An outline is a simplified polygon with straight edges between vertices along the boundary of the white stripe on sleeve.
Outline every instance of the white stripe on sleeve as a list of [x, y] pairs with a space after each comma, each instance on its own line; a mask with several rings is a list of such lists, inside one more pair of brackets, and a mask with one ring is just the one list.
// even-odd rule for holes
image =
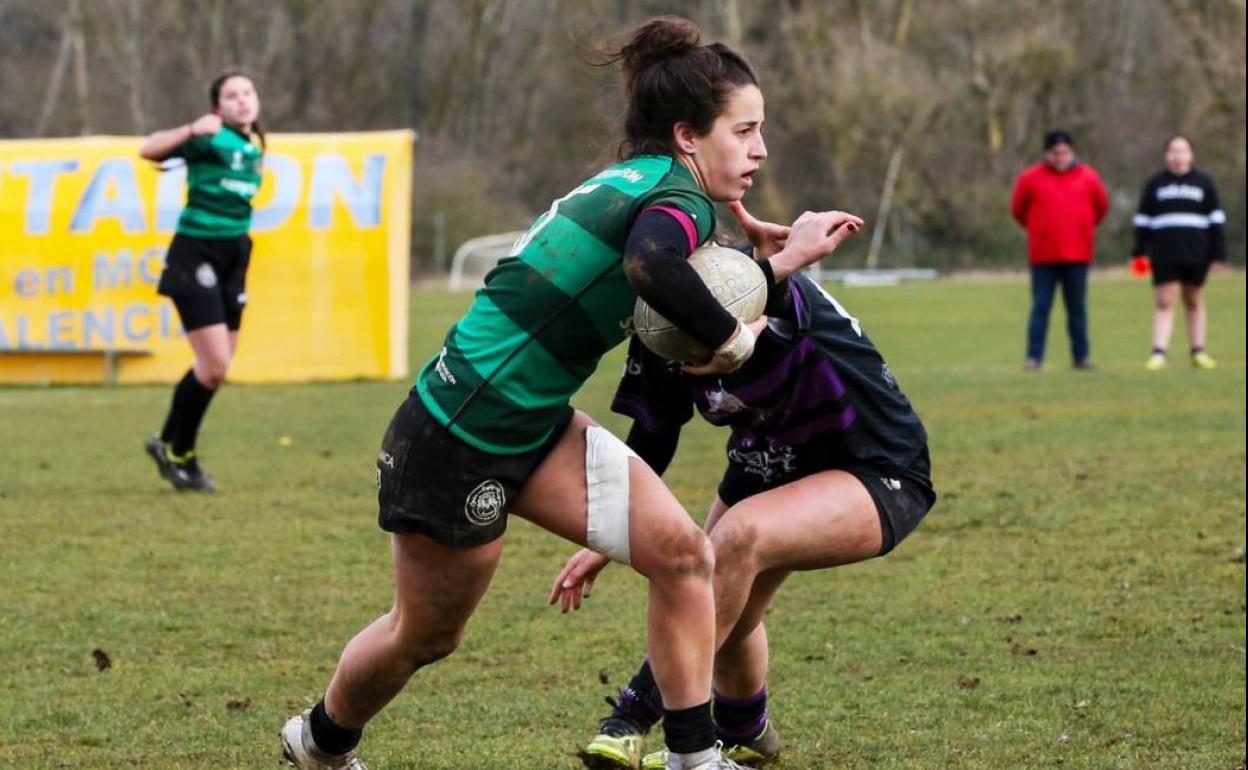
[[1153, 230], [1172, 228], [1185, 228], [1208, 229], [1212, 217], [1203, 214], [1185, 213], [1167, 213], [1152, 218], [1150, 226]]
[[1144, 214], [1137, 214], [1134, 215], [1132, 222], [1135, 227], [1150, 227], [1152, 222], [1152, 218]]
[[1226, 216], [1224, 210], [1219, 209], [1209, 213], [1208, 218], [1210, 224], [1217, 225], [1221, 225], [1226, 223]]

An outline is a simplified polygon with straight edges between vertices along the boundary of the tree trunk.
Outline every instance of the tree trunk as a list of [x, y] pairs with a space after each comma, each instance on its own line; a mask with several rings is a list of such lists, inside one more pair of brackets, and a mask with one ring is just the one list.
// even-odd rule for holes
[[137, 134], [145, 134], [147, 130], [147, 121], [143, 103], [143, 95], [145, 91], [145, 70], [142, 53], [143, 10], [140, 5], [141, 0], [128, 0], [126, 8], [127, 15], [123, 50], [128, 70], [128, 98], [131, 121], [133, 129]]
[[894, 47], [901, 48], [905, 46], [912, 16], [913, 5], [911, 0], [899, 0], [897, 10], [892, 39], [892, 43]]
[[904, 140], [898, 142], [891, 153], [879, 206], [873, 228], [872, 236], [866, 260], [866, 268], [870, 270], [876, 269], [878, 262], [878, 257], [892, 204], [893, 195], [904, 152]]
[[69, 17], [72, 34], [75, 64], [75, 80], [78, 103], [79, 119], [79, 131], [81, 135], [93, 134], [90, 106], [90, 91], [87, 64], [87, 56], [84, 31], [84, 19], [80, 0], [69, 0]]
[[32, 134], [37, 138], [45, 135], [56, 104], [57, 105], [66, 69], [73, 50], [73, 34], [67, 21], [63, 29], [56, 57], [45, 93], [44, 101]]
[[406, 105], [407, 123], [412, 126], [421, 125], [425, 105], [423, 77], [423, 71], [429, 10], [428, 0], [409, 0], [408, 9], [409, 29], [405, 54]]

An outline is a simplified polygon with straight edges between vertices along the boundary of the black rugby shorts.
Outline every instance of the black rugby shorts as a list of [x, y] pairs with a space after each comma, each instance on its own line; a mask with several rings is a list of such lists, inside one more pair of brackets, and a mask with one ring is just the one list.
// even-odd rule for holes
[[158, 288], [160, 294], [170, 297], [178, 311], [184, 329], [188, 331], [223, 322], [231, 332], [239, 330], [246, 299], [245, 279], [253, 243], [248, 235], [224, 239], [206, 239], [177, 234], [169, 247]]
[[525, 453], [506, 455], [484, 452], [454, 435], [428, 411], [417, 393], [411, 392], [395, 414], [384, 437], [377, 461], [379, 526], [387, 532], [418, 532], [449, 548], [469, 548], [490, 542], [505, 534], [508, 507], [564, 433], [574, 413], [570, 407], [544, 444]]

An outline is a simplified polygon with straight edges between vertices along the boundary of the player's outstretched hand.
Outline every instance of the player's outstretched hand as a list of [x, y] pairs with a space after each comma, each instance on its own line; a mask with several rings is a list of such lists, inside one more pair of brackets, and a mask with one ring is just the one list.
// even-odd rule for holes
[[221, 130], [222, 126], [222, 120], [220, 116], [213, 113], [206, 113], [191, 123], [191, 134], [194, 136], [213, 136]]
[[782, 279], [830, 254], [848, 237], [859, 231], [865, 222], [855, 215], [840, 211], [814, 212], [806, 211], [794, 221], [784, 248], [770, 259], [776, 279]]
[[560, 604], [562, 613], [566, 613], [571, 609], [579, 609], [584, 599], [590, 597], [590, 590], [598, 575], [610, 562], [610, 558], [589, 549], [582, 549], [570, 558], [555, 581], [548, 601], [549, 605]]
[[740, 201], [734, 201], [729, 204], [730, 210], [738, 222], [747, 238], [754, 247], [756, 259], [767, 259], [780, 252], [785, 246], [791, 231], [790, 227], [756, 219], [748, 212]]

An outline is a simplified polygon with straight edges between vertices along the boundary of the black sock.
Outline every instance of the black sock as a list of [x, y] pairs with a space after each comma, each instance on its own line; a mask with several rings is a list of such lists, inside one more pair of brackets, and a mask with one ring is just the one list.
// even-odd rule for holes
[[199, 382], [191, 368], [175, 388], [169, 415], [161, 435], [162, 440], [170, 443], [173, 454], [181, 456], [194, 449], [200, 425], [215, 392]]
[[733, 699], [725, 697], [718, 692], [714, 693], [714, 719], [718, 735], [727, 746], [755, 739], [762, 731], [768, 719], [766, 686], [757, 693], [748, 699]]
[[714, 746], [716, 740], [714, 724], [711, 714], [711, 704], [709, 699], [706, 703], [686, 709], [674, 710], [664, 709], [664, 727], [667, 749], [673, 753], [688, 754], [705, 750]]
[[160, 440], [167, 444], [171, 443], [177, 433], [181, 414], [181, 403], [185, 398], [180, 399], [179, 395], [182, 391], [182, 383], [189, 377], [193, 377], [193, 372], [189, 370], [175, 387], [171, 399], [169, 408], [165, 422], [160, 433]]
[[343, 755], [352, 750], [358, 745], [362, 734], [362, 729], [350, 729], [344, 728], [334, 723], [327, 713], [322, 698], [312, 710], [310, 716], [310, 724], [312, 736], [317, 748], [326, 753], [334, 755]]
[[616, 709], [616, 714], [632, 720], [647, 731], [663, 717], [663, 709], [660, 691], [654, 678], [648, 657], [638, 671], [630, 680], [627, 686], [621, 691], [619, 703]]
[[1156, 354], [1164, 356], [1167, 354], [1167, 350], [1165, 348], [1157, 346], [1152, 347], [1152, 354]]
[[1195, 346], [1191, 348], [1191, 355], [1194, 356], [1205, 351], [1203, 346]]

